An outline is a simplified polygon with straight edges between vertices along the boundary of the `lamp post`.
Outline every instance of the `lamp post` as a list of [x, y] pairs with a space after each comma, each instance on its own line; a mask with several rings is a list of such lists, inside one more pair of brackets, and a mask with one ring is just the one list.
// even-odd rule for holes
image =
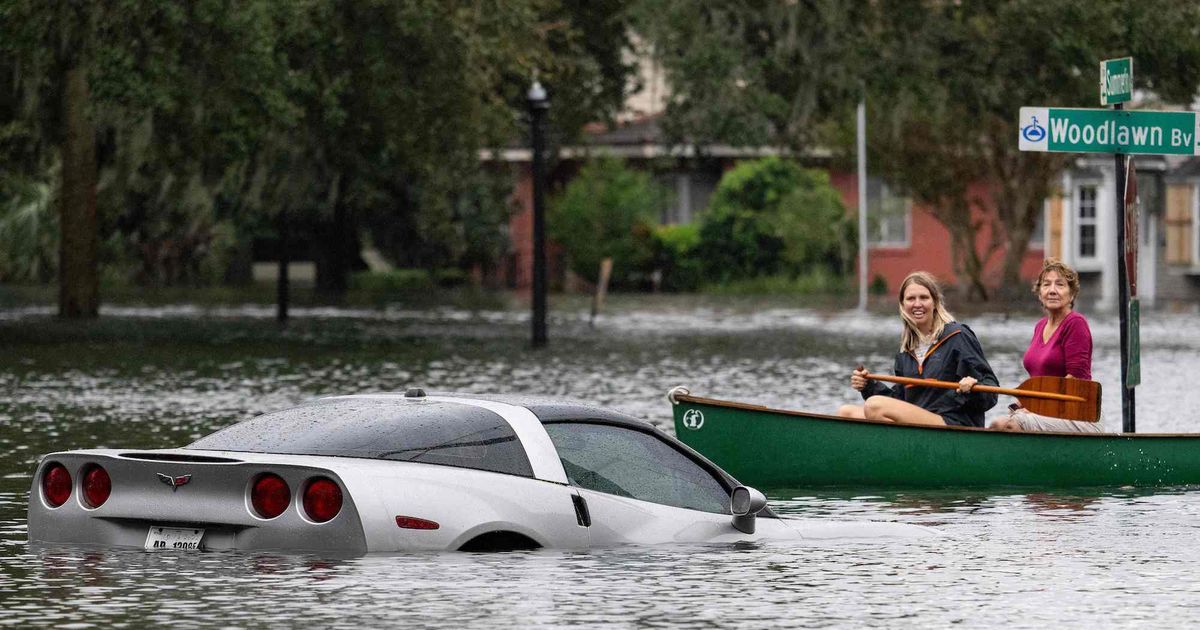
[[545, 252], [544, 199], [545, 178], [544, 151], [545, 118], [549, 107], [546, 91], [535, 78], [527, 94], [527, 102], [530, 112], [532, 156], [533, 245], [532, 322], [532, 346], [537, 349], [547, 344], [546, 316], [546, 304], [547, 278]]

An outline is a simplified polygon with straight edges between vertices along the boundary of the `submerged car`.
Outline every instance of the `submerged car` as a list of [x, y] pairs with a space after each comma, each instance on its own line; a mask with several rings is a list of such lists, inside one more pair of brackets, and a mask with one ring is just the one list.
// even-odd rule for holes
[[60, 452], [44, 456], [37, 466], [29, 501], [28, 534], [31, 541], [137, 546], [153, 549], [283, 549], [354, 553], [421, 550], [493, 550], [603, 546], [625, 543], [714, 542], [799, 537], [802, 531], [770, 511], [761, 492], [743, 486], [698, 453], [645, 422], [614, 411], [569, 402], [514, 396], [430, 395], [417, 388], [404, 393], [328, 397], [240, 422], [175, 450], [94, 449]]

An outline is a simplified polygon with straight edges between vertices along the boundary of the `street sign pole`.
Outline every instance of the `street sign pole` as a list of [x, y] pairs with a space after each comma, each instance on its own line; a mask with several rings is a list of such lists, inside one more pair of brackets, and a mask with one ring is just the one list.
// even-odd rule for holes
[[[1123, 433], [1135, 433], [1135, 420], [1134, 389], [1128, 385], [1129, 356], [1129, 333], [1128, 329], [1129, 297], [1128, 270], [1126, 257], [1125, 198], [1127, 155], [1120, 153], [1114, 153], [1115, 177], [1118, 268], [1120, 345], [1121, 351], [1120, 382], [1121, 386]], [[1116, 103], [1113, 108], [1119, 111], [1124, 107], [1121, 103]]]

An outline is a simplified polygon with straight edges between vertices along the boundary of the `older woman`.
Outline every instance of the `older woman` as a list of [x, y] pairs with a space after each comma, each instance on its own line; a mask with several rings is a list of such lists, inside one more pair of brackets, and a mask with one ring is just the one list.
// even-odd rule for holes
[[[1091, 380], [1092, 340], [1088, 323], [1085, 317], [1073, 309], [1080, 288], [1078, 272], [1056, 258], [1048, 258], [1044, 262], [1038, 278], [1033, 287], [1046, 315], [1035, 324], [1033, 336], [1024, 356], [1023, 364], [1030, 376], [1051, 376]], [[998, 430], [1021, 431], [1100, 432], [1098, 423], [1063, 420], [1035, 414], [1013, 403], [1008, 416], [994, 421], [989, 428]]]
[[851, 377], [851, 386], [861, 392], [865, 405], [844, 405], [838, 410], [841, 416], [903, 423], [984, 427], [984, 413], [996, 404], [996, 394], [971, 391], [977, 382], [995, 386], [997, 381], [973, 332], [966, 326], [955, 322], [944, 304], [942, 292], [933, 276], [926, 272], [914, 272], [904, 279], [899, 290], [899, 310], [904, 327], [901, 337], [900, 350], [894, 361], [894, 375], [959, 382], [959, 388], [955, 390], [899, 385], [888, 387], [867, 377], [866, 369], [855, 370]]

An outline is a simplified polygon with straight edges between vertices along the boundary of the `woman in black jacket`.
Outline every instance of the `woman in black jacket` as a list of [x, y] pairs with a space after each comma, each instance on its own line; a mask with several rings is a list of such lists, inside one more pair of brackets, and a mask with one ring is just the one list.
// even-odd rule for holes
[[972, 391], [974, 384], [999, 385], [977, 338], [967, 326], [957, 323], [945, 307], [940, 289], [932, 274], [918, 271], [908, 275], [900, 286], [899, 308], [904, 327], [899, 351], [894, 362], [894, 373], [898, 376], [959, 382], [958, 390], [954, 390], [899, 384], [890, 387], [866, 378], [867, 371], [863, 368], [853, 371], [850, 385], [861, 392], [865, 405], [844, 405], [838, 410], [841, 416], [903, 423], [984, 427], [984, 412], [996, 405], [996, 394]]

